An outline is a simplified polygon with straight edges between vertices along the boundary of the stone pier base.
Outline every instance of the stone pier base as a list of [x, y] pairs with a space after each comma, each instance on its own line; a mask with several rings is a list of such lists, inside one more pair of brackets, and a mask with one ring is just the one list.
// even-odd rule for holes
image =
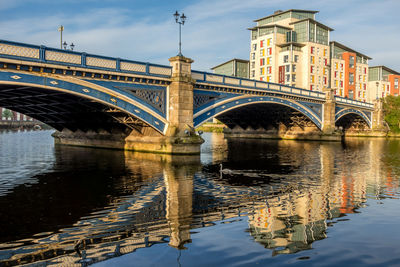
[[64, 131], [62, 132], [55, 132], [53, 136], [56, 144], [60, 145], [64, 145], [88, 147], [103, 148], [126, 150], [145, 152], [169, 154], [200, 154], [200, 146], [204, 141], [200, 136], [196, 135], [181, 137], [173, 137], [159, 136], [155, 137], [149, 136], [142, 137], [136, 136], [125, 136], [122, 134], [98, 133], [75, 133]]
[[245, 130], [236, 128], [232, 129], [224, 128], [224, 134], [226, 138], [240, 138], [263, 139], [278, 139], [301, 140], [326, 141], [341, 141], [342, 137], [342, 133], [340, 132], [324, 133], [324, 132], [312, 130], [308, 131], [303, 129], [301, 130], [297, 130], [283, 131], [274, 129], [272, 130], [255, 130], [247, 129]]
[[344, 137], [379, 137], [377, 138], [387, 137], [388, 134], [387, 131], [381, 130], [383, 131], [375, 130], [366, 130], [362, 131], [346, 131], [344, 135]]

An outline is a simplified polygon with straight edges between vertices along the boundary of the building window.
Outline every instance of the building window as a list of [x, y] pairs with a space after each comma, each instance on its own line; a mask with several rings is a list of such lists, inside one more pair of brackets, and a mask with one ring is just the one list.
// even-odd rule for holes
[[260, 42], [260, 48], [264, 47], [264, 41], [262, 39]]
[[310, 85], [310, 90], [312, 91], [314, 89], [314, 85]]
[[260, 50], [260, 55], [261, 57], [265, 56], [265, 50], [263, 49]]
[[253, 44], [253, 50], [257, 50], [257, 44]]
[[314, 83], [315, 79], [314, 75], [311, 75], [310, 78], [310, 82], [313, 83]]
[[314, 53], [315, 48], [313, 47], [311, 47], [311, 54], [315, 54]]
[[270, 65], [271, 63], [271, 57], [268, 57], [267, 60], [267, 65]]
[[251, 77], [254, 78], [255, 76], [255, 70], [252, 70], [251, 73]]
[[337, 75], [337, 71], [334, 72], [334, 76], [336, 79]]
[[267, 67], [267, 70], [268, 74], [271, 74], [271, 70], [272, 68], [271, 67]]
[[396, 79], [398, 78], [394, 79], [394, 88], [397, 89], [398, 89], [399, 83], [398, 79]]
[[288, 63], [289, 57], [288, 55], [284, 55], [283, 61], [285, 62], [283, 63]]
[[271, 44], [271, 38], [267, 39], [267, 46], [270, 46]]
[[297, 64], [299, 57], [298, 55], [294, 55], [294, 62], [296, 62]]
[[286, 65], [285, 68], [285, 72], [288, 73], [290, 72], [290, 65]]
[[314, 66], [311, 66], [310, 68], [310, 72], [313, 73], [314, 73]]
[[290, 82], [290, 75], [288, 75], [290, 74], [286, 75], [286, 82]]
[[325, 58], [324, 60], [325, 64], [326, 67], [328, 64], [328, 59]]
[[292, 67], [292, 72], [296, 72], [296, 65], [293, 64]]
[[349, 59], [349, 68], [354, 68], [354, 56], [350, 56]]
[[340, 81], [340, 87], [343, 88], [343, 81]]
[[310, 62], [311, 64], [315, 64], [315, 60], [314, 56], [311, 56], [310, 58]]
[[327, 49], [324, 49], [323, 52], [323, 56], [326, 56], [327, 52]]
[[265, 58], [261, 58], [260, 61], [260, 66], [264, 66], [265, 64]]
[[264, 68], [260, 68], [260, 75], [264, 75]]
[[251, 53], [251, 59], [254, 60], [255, 60], [255, 53]]
[[349, 73], [349, 84], [352, 85], [354, 84], [354, 73]]
[[255, 61], [252, 61], [251, 64], [251, 68], [255, 68]]
[[268, 55], [272, 55], [272, 48], [270, 48], [272, 47], [268, 48]]
[[296, 82], [296, 74], [292, 74], [292, 82]]
[[327, 85], [327, 77], [324, 77], [324, 85]]
[[367, 74], [367, 68], [364, 68], [364, 74]]

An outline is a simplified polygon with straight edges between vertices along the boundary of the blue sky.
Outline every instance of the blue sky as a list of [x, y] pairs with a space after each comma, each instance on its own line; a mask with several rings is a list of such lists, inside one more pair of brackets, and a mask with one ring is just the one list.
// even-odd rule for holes
[[172, 15], [176, 10], [184, 12], [188, 19], [182, 30], [183, 54], [195, 60], [194, 69], [208, 71], [212, 67], [234, 57], [248, 59], [250, 46], [250, 34], [247, 28], [254, 26], [253, 20], [272, 14], [275, 10], [298, 9], [318, 10], [317, 20], [336, 30], [331, 35], [331, 39], [339, 42], [373, 58], [369, 65], [385, 65], [400, 72], [400, 21], [399, 16], [400, 0], [226, 0], [200, 0], [196, 1], [162, 0], [42, 0], [0, 0], [0, 39], [36, 44], [40, 44], [52, 47], [59, 47], [59, 33], [57, 29], [59, 25], [65, 25], [64, 38], [68, 43], [74, 42], [77, 51], [168, 65], [168, 58], [177, 54], [178, 44], [178, 26], [175, 22]]

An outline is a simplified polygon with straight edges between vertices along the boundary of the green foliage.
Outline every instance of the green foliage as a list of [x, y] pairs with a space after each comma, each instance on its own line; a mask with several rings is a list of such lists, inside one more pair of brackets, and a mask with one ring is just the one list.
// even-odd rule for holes
[[7, 119], [12, 118], [13, 116], [13, 114], [11, 110], [5, 109], [4, 109], [2, 114], [2, 118], [3, 117]]
[[400, 133], [400, 98], [398, 95], [397, 97], [393, 96], [388, 96], [384, 99], [383, 108], [384, 108], [385, 120], [388, 124], [390, 128], [391, 131], [396, 133]]

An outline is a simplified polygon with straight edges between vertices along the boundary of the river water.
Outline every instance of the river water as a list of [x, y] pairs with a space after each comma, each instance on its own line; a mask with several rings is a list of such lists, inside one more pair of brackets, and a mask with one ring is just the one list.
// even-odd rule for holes
[[350, 139], [345, 142], [310, 142], [267, 140], [247, 140], [225, 141], [222, 134], [204, 134], [201, 156], [171, 156], [63, 146], [54, 146], [50, 131], [0, 132], [0, 266], [28, 265], [33, 266], [166, 266], [277, 266], [288, 265], [311, 266], [390, 266], [400, 265], [400, 141], [380, 139]]

